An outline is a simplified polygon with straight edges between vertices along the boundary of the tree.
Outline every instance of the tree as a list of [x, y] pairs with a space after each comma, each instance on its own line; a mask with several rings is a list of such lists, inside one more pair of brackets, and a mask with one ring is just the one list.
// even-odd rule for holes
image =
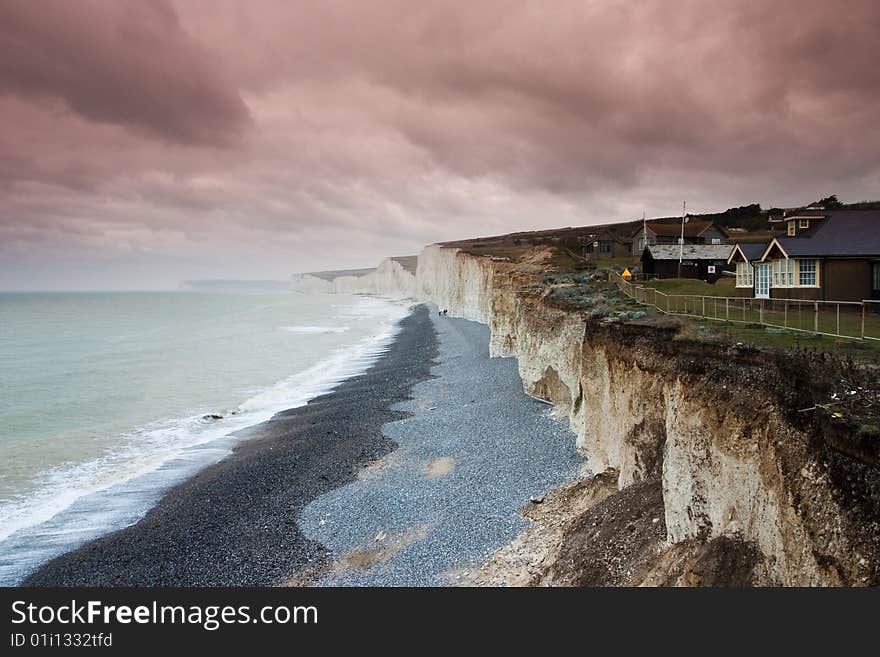
[[819, 200], [819, 204], [820, 204], [826, 209], [832, 210], [835, 209], [839, 209], [843, 207], [843, 204], [839, 200], [836, 195], [833, 194], [825, 198]]

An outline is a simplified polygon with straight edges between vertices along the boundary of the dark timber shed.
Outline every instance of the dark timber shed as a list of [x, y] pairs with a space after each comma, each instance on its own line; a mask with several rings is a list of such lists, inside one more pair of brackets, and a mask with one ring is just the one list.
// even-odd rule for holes
[[708, 245], [686, 244], [684, 245], [648, 245], [644, 250], [641, 257], [642, 270], [648, 277], [665, 278], [679, 277], [679, 261], [681, 257], [681, 272], [680, 277], [700, 279], [713, 283], [722, 276], [724, 270], [733, 270], [733, 266], [728, 265], [727, 261], [732, 249], [731, 245]]

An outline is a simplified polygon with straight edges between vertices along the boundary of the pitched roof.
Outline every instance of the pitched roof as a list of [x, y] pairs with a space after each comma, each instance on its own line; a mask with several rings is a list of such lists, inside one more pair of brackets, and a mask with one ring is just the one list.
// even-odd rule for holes
[[[647, 226], [655, 235], [670, 236], [676, 237], [681, 235], [682, 229], [680, 222], [674, 223], [656, 223], [648, 222]], [[712, 221], [698, 220], [690, 220], [684, 224], [684, 236], [691, 237], [697, 236], [714, 225]], [[637, 237], [642, 231], [644, 227], [640, 226], [631, 235], [631, 237]], [[715, 226], [723, 233], [725, 233], [721, 227]]]
[[627, 240], [607, 228], [601, 230], [597, 235], [593, 236], [595, 240], [611, 240], [623, 244], [627, 242]]
[[757, 243], [736, 243], [745, 258], [750, 261], [760, 260], [769, 242], [761, 242]]
[[653, 259], [658, 260], [678, 260], [681, 252], [683, 258], [689, 260], [727, 260], [733, 248], [731, 245], [711, 245], [691, 244], [679, 245], [650, 245], [646, 247]]
[[880, 257], [880, 211], [874, 210], [825, 211], [826, 218], [811, 233], [808, 237], [779, 237], [775, 240], [790, 257], [818, 256], [816, 257], [833, 256], [841, 257], [876, 256]]

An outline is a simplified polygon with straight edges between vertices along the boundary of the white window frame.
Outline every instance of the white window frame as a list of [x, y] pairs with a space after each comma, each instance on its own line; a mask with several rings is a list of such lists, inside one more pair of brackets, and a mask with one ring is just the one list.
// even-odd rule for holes
[[736, 288], [752, 288], [754, 284], [754, 272], [751, 263], [743, 261], [737, 262], [736, 271]]
[[808, 229], [810, 225], [810, 223], [808, 219], [800, 219], [799, 222], [798, 227], [802, 229]]
[[[801, 259], [797, 261], [797, 287], [803, 287], [816, 288], [820, 287], [820, 267], [817, 259]], [[808, 273], [812, 273], [813, 283], [802, 283], [804, 273], [803, 270], [803, 266], [807, 263], [812, 263], [813, 271]]]
[[795, 262], [790, 259], [779, 258], [771, 261], [771, 288], [787, 288], [796, 287]]
[[[776, 289], [799, 288], [821, 288], [821, 266], [819, 260], [814, 258], [796, 259], [777, 258], [765, 263], [770, 266], [770, 287]], [[801, 276], [803, 263], [812, 263], [813, 272], [804, 272], [804, 276], [812, 274], [812, 283], [804, 283]]]
[[721, 238], [712, 238], [711, 240], [711, 244], [714, 245], [720, 245], [721, 243]]
[[789, 222], [788, 220], [787, 231], [787, 236], [794, 236], [796, 235], [796, 231], [795, 220], [790, 220]]
[[[754, 294], [755, 298], [770, 298], [771, 280], [771, 265], [768, 263], [757, 263], [755, 267], [755, 277]], [[765, 274], [767, 286], [766, 289], [762, 286]]]

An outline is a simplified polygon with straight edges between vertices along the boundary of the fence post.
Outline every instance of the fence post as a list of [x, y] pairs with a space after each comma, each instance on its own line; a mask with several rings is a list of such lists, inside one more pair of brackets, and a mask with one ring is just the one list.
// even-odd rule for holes
[[786, 298], [784, 301], [784, 325], [787, 329], [787, 315], [788, 301]]
[[759, 313], [759, 322], [762, 326], [764, 323], [764, 300], [762, 299], [760, 300]]
[[814, 332], [818, 333], [819, 306], [818, 302], [814, 302]]
[[861, 338], [864, 339], [865, 337], [865, 321], [866, 305], [863, 301], [861, 304]]
[[704, 319], [706, 315], [705, 306], [705, 301], [706, 297], [704, 295], [702, 298], [702, 316]]
[[841, 335], [840, 328], [840, 305], [839, 302], [836, 306], [836, 321], [837, 329], [836, 331], [837, 335]]

